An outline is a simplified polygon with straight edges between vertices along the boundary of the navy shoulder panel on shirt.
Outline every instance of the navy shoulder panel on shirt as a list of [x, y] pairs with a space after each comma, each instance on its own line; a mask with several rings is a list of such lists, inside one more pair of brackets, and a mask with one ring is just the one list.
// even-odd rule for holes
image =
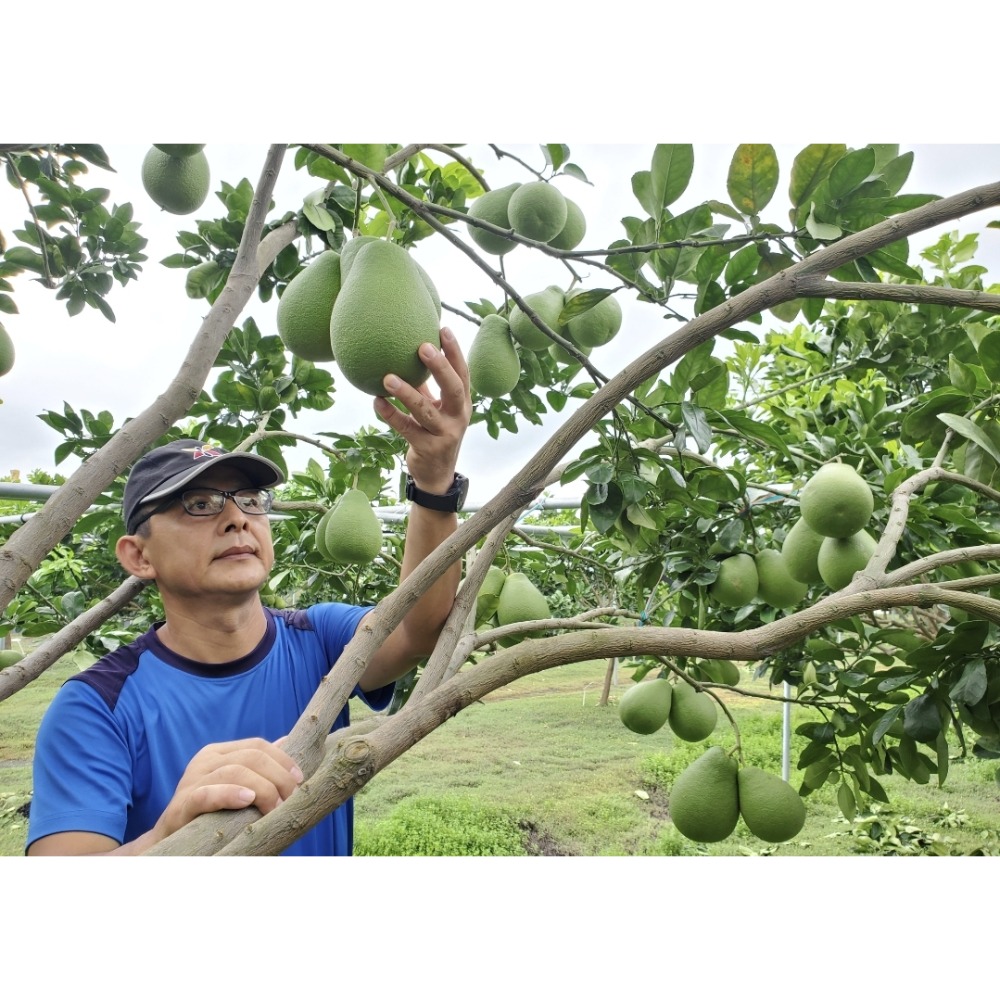
[[108, 654], [80, 673], [67, 679], [66, 683], [77, 681], [88, 684], [99, 694], [111, 712], [114, 712], [118, 698], [127, 679], [138, 667], [140, 656], [145, 647], [144, 636], [139, 639]]

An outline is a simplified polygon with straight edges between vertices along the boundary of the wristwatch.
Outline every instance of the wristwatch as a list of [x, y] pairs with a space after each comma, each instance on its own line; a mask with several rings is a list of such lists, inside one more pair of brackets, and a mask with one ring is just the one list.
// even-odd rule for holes
[[456, 513], [462, 509], [467, 496], [470, 481], [463, 475], [456, 473], [450, 489], [445, 494], [435, 494], [424, 491], [417, 487], [412, 476], [407, 473], [405, 494], [406, 499], [420, 506], [430, 509], [443, 512]]

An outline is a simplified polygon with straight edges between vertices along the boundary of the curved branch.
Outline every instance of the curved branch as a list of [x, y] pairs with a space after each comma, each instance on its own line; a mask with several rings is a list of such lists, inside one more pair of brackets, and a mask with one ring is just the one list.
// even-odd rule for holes
[[800, 297], [852, 300], [870, 300], [973, 308], [985, 312], [995, 313], [1000, 312], [1000, 295], [969, 289], [889, 283], [849, 282], [815, 278], [802, 281], [798, 287]]

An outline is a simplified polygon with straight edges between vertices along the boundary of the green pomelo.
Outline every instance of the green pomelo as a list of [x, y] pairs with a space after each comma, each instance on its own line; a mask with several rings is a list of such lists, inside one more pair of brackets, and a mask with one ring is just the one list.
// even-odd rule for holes
[[754, 558], [758, 577], [758, 597], [767, 604], [775, 608], [784, 608], [791, 607], [802, 601], [808, 591], [808, 585], [794, 578], [790, 573], [784, 558], [779, 551], [772, 549], [765, 549], [758, 552]]
[[711, 843], [724, 840], [735, 830], [739, 817], [738, 769], [735, 761], [719, 745], [710, 748], [680, 773], [674, 782], [669, 795], [670, 816], [677, 830], [684, 836], [696, 842]]
[[361, 489], [353, 488], [346, 491], [330, 513], [324, 534], [324, 543], [332, 562], [344, 564], [369, 564], [381, 552], [382, 536], [381, 524], [370, 504], [368, 496]]
[[[540, 291], [523, 296], [524, 303], [555, 333], [562, 335], [564, 331], [558, 322], [564, 303], [564, 293], [558, 286], [552, 285]], [[527, 350], [538, 351], [547, 350], [553, 342], [529, 317], [519, 306], [515, 305], [510, 312], [509, 321], [511, 332], [515, 340]]]
[[346, 282], [354, 262], [360, 250], [367, 245], [380, 242], [379, 238], [367, 236], [357, 236], [347, 241], [340, 252], [341, 262], [341, 286]]
[[752, 557], [744, 552], [720, 560], [717, 578], [709, 587], [709, 596], [717, 603], [727, 607], [739, 608], [749, 603], [756, 596], [759, 584], [756, 565]]
[[360, 247], [345, 276], [342, 263], [341, 288], [333, 306], [330, 322], [330, 340], [336, 362], [345, 378], [360, 390], [374, 396], [386, 396], [383, 380], [387, 374], [394, 373], [412, 386], [420, 386], [430, 374], [417, 353], [420, 345], [427, 342], [440, 347], [439, 314], [418, 267], [403, 247], [377, 239]]
[[477, 627], [487, 622], [495, 616], [500, 596], [507, 578], [506, 574], [503, 569], [491, 564], [477, 593], [476, 604], [476, 623]]
[[15, 350], [13, 342], [2, 323], [0, 323], [0, 376], [5, 375], [11, 371], [15, 361]]
[[210, 189], [210, 168], [204, 152], [199, 151], [190, 156], [180, 157], [171, 156], [156, 147], [151, 147], [143, 161], [141, 171], [142, 184], [150, 198], [164, 210], [172, 214], [185, 215], [194, 212], [204, 203]]
[[512, 391], [520, 378], [521, 364], [512, 337], [508, 321], [499, 315], [493, 314], [483, 319], [470, 348], [467, 361], [472, 389], [482, 396], [492, 398], [500, 397]]
[[205, 144], [157, 144], [153, 143], [154, 147], [170, 156], [181, 158], [192, 156], [204, 149]]
[[817, 564], [819, 550], [825, 537], [811, 529], [804, 519], [800, 518], [793, 525], [786, 536], [782, 545], [781, 553], [789, 573], [794, 579], [806, 584], [823, 582]]
[[543, 243], [547, 243], [558, 236], [566, 225], [568, 211], [565, 196], [554, 186], [544, 181], [536, 181], [523, 184], [512, 194], [507, 209], [510, 225], [518, 235]]
[[733, 686], [738, 685], [741, 679], [740, 668], [730, 660], [706, 660], [698, 665], [703, 672], [712, 682]]
[[622, 722], [629, 730], [642, 735], [652, 734], [661, 728], [666, 722], [669, 715], [672, 698], [672, 686], [669, 681], [663, 678], [657, 678], [650, 681], [640, 682], [626, 691], [619, 702], [619, 715]]
[[801, 516], [815, 532], [828, 537], [845, 538], [858, 532], [868, 524], [874, 510], [874, 499], [871, 489], [862, 477], [851, 467], [842, 463], [831, 463], [821, 467], [802, 488], [799, 499]]
[[754, 836], [770, 843], [780, 843], [795, 837], [805, 825], [806, 811], [801, 797], [789, 783], [780, 777], [753, 766], [746, 766], [739, 769], [737, 778], [738, 788], [739, 811], [747, 827]]
[[314, 536], [314, 543], [316, 550], [324, 561], [332, 561], [329, 550], [326, 545], [326, 530], [336, 505], [336, 504], [322, 514], [316, 525]]
[[24, 654], [14, 649], [5, 649], [0, 651], [0, 669], [11, 666], [19, 662], [24, 656]]
[[706, 693], [698, 691], [685, 681], [681, 681], [675, 687], [669, 713], [668, 722], [671, 729], [677, 737], [687, 742], [699, 742], [707, 738], [714, 731], [717, 721], [717, 710], [715, 700]]
[[820, 548], [817, 561], [819, 572], [825, 584], [834, 590], [838, 590], [850, 583], [855, 573], [864, 568], [877, 546], [875, 539], [867, 532], [862, 530], [846, 538], [826, 538]]
[[335, 358], [331, 345], [330, 322], [333, 306], [341, 288], [341, 268], [340, 255], [334, 251], [328, 250], [321, 253], [289, 282], [278, 303], [276, 317], [278, 334], [284, 345], [293, 355], [312, 361], [331, 361]]
[[[620, 330], [623, 316], [621, 307], [615, 298], [609, 295], [586, 311], [569, 319], [566, 324], [567, 335], [577, 344], [591, 348], [602, 346], [612, 340]], [[583, 289], [572, 292], [567, 298], [568, 302]]]
[[566, 222], [563, 228], [555, 237], [548, 241], [549, 246], [555, 249], [570, 251], [576, 248], [582, 241], [586, 233], [586, 221], [582, 211], [577, 204], [570, 199], [566, 197], [567, 215]]
[[[548, 348], [549, 355], [556, 361], [562, 364], [568, 365], [581, 363], [578, 358], [572, 355], [558, 343], [551, 342]], [[592, 352], [592, 348], [574, 344], [578, 351], [587, 358]], [[566, 337], [569, 341], [572, 338]], [[561, 335], [566, 336], [565, 332]]]
[[[480, 220], [508, 230], [512, 228], [508, 214], [508, 208], [512, 195], [522, 184], [514, 183], [507, 186], [486, 192], [474, 201], [467, 213], [471, 218]], [[513, 250], [519, 245], [517, 241], [505, 238], [472, 225], [467, 224], [469, 236], [478, 247], [487, 253], [499, 256]]]
[[[520, 622], [547, 619], [551, 617], [547, 600], [525, 573], [516, 572], [508, 575], [499, 596], [497, 607], [497, 617], [499, 625], [503, 626]], [[537, 635], [542, 633], [530, 633], [530, 635]]]

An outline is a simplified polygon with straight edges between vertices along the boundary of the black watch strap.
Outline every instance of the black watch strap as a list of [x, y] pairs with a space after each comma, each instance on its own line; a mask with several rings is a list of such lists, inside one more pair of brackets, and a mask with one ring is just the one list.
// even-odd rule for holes
[[405, 493], [406, 499], [420, 506], [430, 509], [443, 512], [456, 513], [462, 509], [468, 492], [469, 480], [464, 476], [456, 472], [451, 488], [445, 494], [435, 494], [419, 489], [410, 475], [406, 476], [406, 488]]

